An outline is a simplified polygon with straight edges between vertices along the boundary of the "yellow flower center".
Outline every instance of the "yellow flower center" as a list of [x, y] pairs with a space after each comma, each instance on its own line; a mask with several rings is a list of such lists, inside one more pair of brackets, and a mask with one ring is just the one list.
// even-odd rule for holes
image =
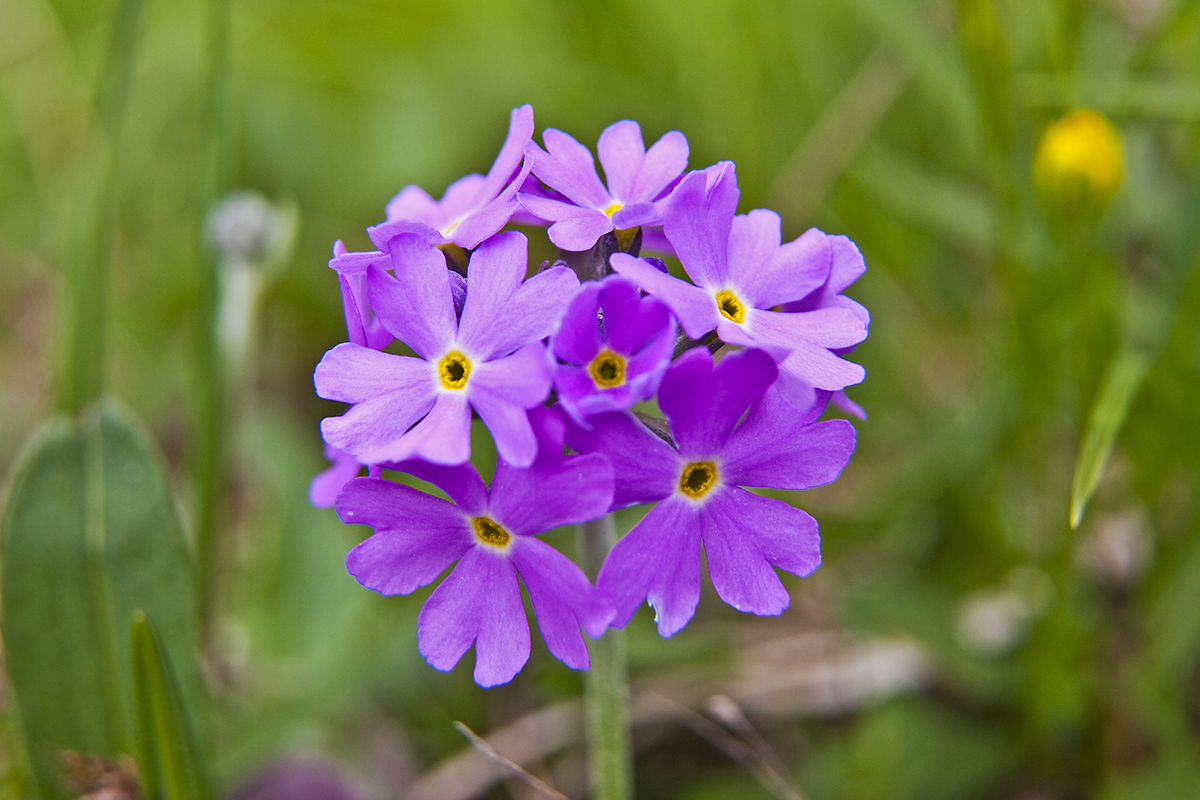
[[488, 517], [475, 517], [471, 519], [476, 537], [484, 544], [500, 548], [505, 547], [510, 539], [510, 534], [502, 527]]
[[471, 370], [470, 361], [461, 353], [457, 351], [451, 351], [439, 362], [438, 371], [442, 386], [447, 389], [460, 390], [465, 387]]
[[614, 202], [605, 209], [604, 208], [604, 213], [611, 219], [614, 214], [622, 208], [622, 204], [619, 202]]
[[625, 360], [619, 355], [605, 348], [589, 364], [588, 371], [597, 387], [604, 389], [616, 387], [622, 385], [625, 380]]
[[688, 463], [682, 471], [679, 486], [681, 492], [690, 498], [697, 499], [705, 495], [715, 484], [717, 480], [717, 467], [714, 461], [701, 461]]
[[745, 307], [739, 299], [729, 290], [720, 290], [715, 296], [718, 307], [722, 315], [734, 322], [740, 324], [745, 320]]

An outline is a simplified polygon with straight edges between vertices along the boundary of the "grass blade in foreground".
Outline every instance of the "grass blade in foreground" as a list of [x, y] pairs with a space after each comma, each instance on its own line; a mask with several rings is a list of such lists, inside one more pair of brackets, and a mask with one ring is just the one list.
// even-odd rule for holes
[[1072, 489], [1070, 523], [1073, 529], [1078, 527], [1087, 505], [1095, 490], [1117, 435], [1126, 417], [1131, 401], [1141, 385], [1150, 365], [1150, 357], [1140, 350], [1126, 347], [1119, 350], [1110, 365], [1098, 398], [1092, 412], [1075, 471]]
[[131, 626], [131, 654], [140, 770], [147, 795], [152, 800], [203, 800], [206, 796], [189, 722], [169, 659], [157, 634], [144, 613], [139, 609], [133, 612]]

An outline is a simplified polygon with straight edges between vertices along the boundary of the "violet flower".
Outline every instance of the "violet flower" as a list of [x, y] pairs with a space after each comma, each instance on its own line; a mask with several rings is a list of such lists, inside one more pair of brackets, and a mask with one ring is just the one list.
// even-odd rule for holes
[[812, 397], [812, 387], [833, 391], [863, 380], [863, 367], [844, 360], [833, 351], [861, 342], [866, 336], [866, 324], [851, 309], [833, 306], [791, 313], [773, 311], [774, 307], [805, 298], [828, 282], [833, 249], [825, 233], [813, 228], [792, 242], [781, 244], [781, 223], [777, 213], [762, 209], [735, 217], [739, 193], [732, 163], [724, 162], [711, 169], [690, 173], [675, 189], [663, 219], [663, 229], [694, 285], [659, 271], [645, 261], [619, 252], [611, 257], [612, 268], [671, 306], [686, 334], [695, 340], [715, 329], [721, 341], [739, 346], [763, 348], [780, 363], [780, 389], [797, 408], [806, 408]]
[[598, 139], [597, 152], [608, 183], [607, 188], [599, 179], [591, 152], [571, 136], [555, 129], [546, 129], [543, 134], [545, 151], [532, 142], [533, 174], [563, 197], [558, 199], [525, 192], [518, 194], [520, 202], [529, 212], [552, 223], [548, 230], [549, 240], [564, 250], [580, 252], [590, 249], [601, 235], [611, 231], [659, 224], [664, 200], [686, 168], [689, 153], [686, 138], [677, 131], [668, 132], [646, 151], [638, 122], [623, 120], [607, 127]]
[[576, 422], [587, 426], [586, 418], [594, 414], [625, 409], [654, 395], [670, 360], [676, 338], [676, 325], [668, 308], [653, 297], [640, 297], [637, 288], [626, 279], [613, 275], [601, 281], [586, 281], [571, 304], [559, 328], [550, 341], [554, 380], [560, 403]]
[[476, 650], [475, 681], [484, 687], [509, 682], [529, 659], [530, 637], [518, 577], [527, 590], [544, 640], [552, 654], [574, 669], [585, 669], [591, 664], [580, 626], [593, 638], [603, 634], [613, 613], [611, 604], [593, 588], [580, 568], [535, 535], [562, 525], [584, 522], [604, 514], [612, 501], [613, 470], [603, 455], [563, 456], [563, 420], [550, 409], [540, 408], [530, 413], [539, 444], [538, 457], [528, 468], [519, 468], [500, 458], [490, 491], [471, 464], [448, 467], [410, 461], [396, 466], [443, 489], [451, 502], [385, 479], [360, 478], [350, 482], [338, 498], [336, 509], [343, 522], [370, 525], [376, 533], [349, 551], [346, 568], [364, 586], [385, 595], [406, 594], [431, 583], [454, 562], [458, 563], [427, 599], [418, 617], [419, 650], [435, 669], [450, 670], [474, 643]]
[[760, 349], [729, 354], [715, 366], [707, 350], [695, 348], [676, 360], [663, 379], [658, 397], [676, 446], [663, 440], [627, 411], [593, 416], [591, 431], [568, 423], [567, 442], [575, 451], [605, 453], [614, 467], [614, 507], [659, 501], [614, 547], [600, 570], [597, 585], [616, 605], [613, 626], [624, 627], [644, 598], [655, 608], [659, 634], [671, 637], [691, 620], [700, 595], [701, 546], [706, 554], [710, 578], [721, 599], [740, 611], [775, 616], [789, 605], [789, 596], [772, 567], [806, 577], [820, 564], [819, 527], [811, 516], [785, 502], [754, 494], [741, 487], [749, 486], [793, 490], [807, 489], [834, 480], [848, 461], [856, 443], [854, 429], [846, 420], [813, 421], [821, 407], [799, 415], [771, 385], [777, 374], [776, 363]]
[[386, 222], [367, 230], [373, 241], [382, 251], [390, 239], [403, 233], [417, 233], [433, 245], [455, 244], [466, 250], [472, 250], [488, 237], [500, 230], [520, 207], [516, 195], [529, 173], [533, 161], [525, 157], [526, 147], [531, 141], [534, 128], [533, 109], [528, 103], [511, 111], [509, 129], [501, 150], [487, 175], [470, 174], [450, 184], [439, 202], [416, 185], [405, 186], [386, 206]]
[[554, 267], [525, 281], [527, 243], [523, 234], [512, 232], [495, 235], [477, 249], [469, 261], [466, 300], [458, 317], [444, 254], [412, 233], [398, 236], [387, 245], [395, 277], [372, 264], [367, 271], [370, 304], [384, 327], [418, 354], [416, 358], [379, 352], [349, 341], [327, 352], [313, 374], [317, 392], [323, 398], [354, 404], [346, 414], [322, 421], [324, 441], [368, 463], [396, 462], [415, 457], [441, 464], [464, 463], [470, 455], [469, 432], [472, 407], [490, 429], [502, 458], [516, 467], [532, 464], [538, 446], [525, 411], [547, 398], [552, 380], [541, 340], [552, 333], [578, 287], [578, 278], [566, 267]]

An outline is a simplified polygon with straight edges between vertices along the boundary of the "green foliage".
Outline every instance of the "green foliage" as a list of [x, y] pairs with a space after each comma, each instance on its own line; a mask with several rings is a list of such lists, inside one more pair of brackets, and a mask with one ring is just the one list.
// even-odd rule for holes
[[200, 696], [193, 637], [195, 611], [189, 557], [164, 472], [142, 428], [126, 413], [107, 402], [87, 412], [79, 422], [59, 418], [46, 424], [31, 440], [16, 469], [2, 527], [3, 579], [3, 624], [8, 669], [39, 788], [45, 797], [64, 797], [60, 752], [70, 750], [114, 759], [133, 750], [133, 706], [127, 623], [136, 608], [162, 624], [164, 647], [180, 670], [184, 698], [194, 709]]

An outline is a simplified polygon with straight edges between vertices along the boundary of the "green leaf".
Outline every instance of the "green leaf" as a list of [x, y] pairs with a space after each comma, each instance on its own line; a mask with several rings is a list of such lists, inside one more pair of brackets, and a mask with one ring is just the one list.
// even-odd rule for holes
[[1119, 350], [1110, 365], [1098, 398], [1092, 412], [1075, 471], [1072, 490], [1070, 517], [1071, 528], [1077, 528], [1083, 516], [1085, 509], [1095, 490], [1117, 435], [1126, 417], [1131, 401], [1140, 387], [1151, 362], [1150, 356], [1142, 350], [1126, 347]]
[[170, 662], [159, 637], [144, 613], [139, 609], [134, 611], [131, 623], [131, 653], [140, 771], [149, 798], [172, 800], [202, 800], [206, 795], [190, 724]]
[[8, 669], [39, 790], [45, 798], [68, 797], [61, 776], [60, 752], [67, 749], [114, 759], [133, 750], [130, 666], [126, 624], [135, 608], [144, 608], [164, 632], [164, 646], [179, 669], [185, 698], [197, 709], [201, 688], [194, 652], [194, 590], [189, 554], [162, 467], [140, 424], [107, 402], [74, 419], [54, 419], [35, 433], [19, 460], [0, 528], [2, 615]]

